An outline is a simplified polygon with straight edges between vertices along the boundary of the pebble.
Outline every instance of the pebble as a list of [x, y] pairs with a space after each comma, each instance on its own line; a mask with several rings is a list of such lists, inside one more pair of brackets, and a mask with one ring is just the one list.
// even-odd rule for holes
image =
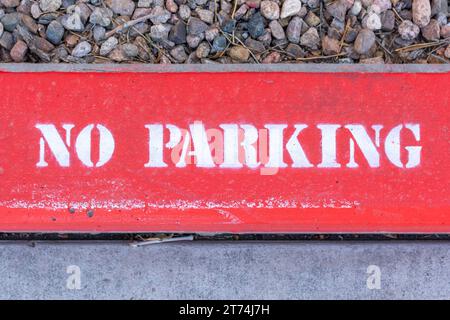
[[239, 62], [246, 62], [248, 59], [250, 55], [250, 53], [248, 49], [244, 47], [240, 46], [232, 46], [228, 53], [231, 58]]
[[28, 50], [27, 44], [23, 41], [22, 40], [18, 40], [12, 48], [10, 52], [11, 58], [12, 58], [14, 62], [21, 62], [25, 61], [26, 55], [26, 54]]
[[138, 56], [139, 52], [139, 51], [138, 47], [134, 44], [130, 43], [126, 43], [122, 45], [122, 49], [126, 57], [131, 58]]
[[372, 30], [366, 29], [362, 29], [358, 34], [354, 43], [354, 50], [359, 54], [367, 54], [372, 47], [375, 43], [376, 38], [374, 33]]
[[279, 18], [280, 16], [280, 10], [279, 6], [276, 2], [268, 0], [265, 0], [261, 2], [260, 7], [260, 11], [263, 17], [264, 17], [270, 20], [274, 20]]
[[203, 9], [196, 9], [196, 12], [199, 18], [203, 21], [209, 24], [212, 24], [214, 19], [214, 13], [211, 11]]
[[311, 27], [315, 27], [319, 25], [321, 21], [319, 17], [316, 14], [315, 15], [313, 11], [309, 11], [307, 15], [305, 16], [304, 21]]
[[188, 20], [191, 15], [191, 11], [188, 5], [182, 4], [179, 8], [178, 13], [181, 19], [186, 20], [184, 21]]
[[170, 41], [174, 42], [176, 45], [186, 43], [186, 34], [187, 36], [186, 26], [184, 22], [182, 21], [178, 21], [171, 29], [168, 37]]
[[300, 42], [300, 38], [302, 29], [303, 20], [299, 17], [293, 17], [289, 23], [286, 30], [286, 34], [288, 39], [291, 43], [297, 44]]
[[381, 29], [384, 31], [390, 31], [394, 30], [395, 26], [395, 15], [393, 11], [392, 10], [388, 10], [381, 14], [381, 25], [382, 25]]
[[204, 38], [204, 35], [203, 37], [201, 33], [200, 35], [187, 35], [186, 40], [188, 46], [193, 49], [197, 48], [200, 43]]
[[351, 9], [350, 10], [350, 14], [354, 16], [358, 16], [362, 9], [362, 5], [361, 1], [357, 0], [356, 0], [353, 5]]
[[157, 24], [159, 25], [152, 25], [150, 28], [150, 36], [154, 41], [165, 40], [163, 39], [168, 39], [168, 36], [171, 29], [171, 25], [161, 24]]
[[118, 39], [112, 36], [102, 43], [101, 47], [100, 48], [100, 55], [105, 56], [107, 56], [111, 51], [117, 47], [118, 43]]
[[12, 12], [14, 13], [9, 13], [4, 15], [0, 20], [3, 25], [5, 31], [13, 32], [20, 20], [19, 16], [17, 12]]
[[16, 7], [20, 5], [20, 0], [1, 0], [0, 2], [4, 7], [8, 8], [12, 8]]
[[370, 13], [365, 19], [365, 21], [363, 21], [363, 26], [370, 30], [377, 30], [381, 29], [382, 25], [381, 20], [379, 15], [375, 13]]
[[309, 48], [313, 50], [317, 50], [320, 44], [320, 38], [317, 29], [313, 27], [311, 27], [301, 36], [300, 40], [300, 44]]
[[326, 36], [322, 39], [322, 50], [324, 55], [334, 55], [339, 53], [340, 49], [340, 42], [337, 40], [333, 38]]
[[305, 52], [300, 46], [296, 44], [290, 43], [286, 48], [286, 52], [288, 53], [290, 57], [294, 58], [298, 58], [305, 57], [306, 53]]
[[263, 64], [268, 64], [277, 63], [281, 61], [281, 54], [278, 52], [274, 51], [267, 55], [262, 61]]
[[280, 17], [282, 19], [292, 16], [296, 15], [299, 11], [300, 12], [302, 5], [300, 0], [285, 0], [283, 3], [281, 10]]
[[65, 28], [71, 31], [80, 32], [84, 30], [84, 26], [78, 13], [74, 13], [72, 14], [67, 14], [62, 17], [61, 22], [64, 27]]
[[38, 4], [36, 3], [34, 3], [30, 8], [30, 12], [31, 16], [35, 19], [38, 19], [42, 12]]
[[248, 48], [253, 52], [257, 54], [262, 53], [266, 50], [265, 46], [264, 45], [261, 41], [255, 40], [251, 38], [247, 38], [245, 42], [246, 47]]
[[168, 11], [172, 13], [176, 13], [178, 11], [178, 7], [177, 3], [173, 0], [166, 0], [165, 6]]
[[412, 40], [416, 38], [419, 34], [420, 30], [418, 26], [412, 22], [408, 20], [404, 20], [398, 27], [398, 31], [400, 35], [403, 40]]
[[62, 0], [39, 0], [39, 5], [40, 9], [44, 12], [49, 12], [56, 11], [60, 8], [62, 4]]
[[431, 9], [430, 0], [413, 0], [412, 3], [412, 19], [415, 24], [419, 27], [425, 27], [430, 22], [431, 16]]
[[434, 41], [439, 40], [440, 36], [440, 26], [437, 20], [433, 19], [431, 19], [429, 24], [422, 28], [421, 31], [422, 35], [426, 40], [430, 41]]
[[392, 5], [391, 0], [373, 0], [373, 4], [379, 6], [377, 7], [381, 10], [380, 11], [379, 13], [386, 12], [384, 11], [388, 10], [392, 8]]
[[131, 0], [105, 0], [105, 4], [117, 15], [130, 16], [133, 14], [135, 7], [135, 3]]
[[252, 38], [256, 39], [264, 34], [264, 30], [265, 26], [264, 25], [264, 20], [260, 13], [256, 13], [250, 18], [248, 23], [247, 25], [247, 29], [249, 33]]
[[345, 21], [345, 16], [347, 9], [347, 5], [345, 1], [339, 0], [337, 0], [326, 6], [326, 11], [333, 17], [341, 21]]
[[72, 56], [76, 57], [77, 58], [82, 58], [86, 56], [91, 52], [92, 48], [92, 47], [90, 43], [86, 41], [81, 41], [83, 42], [78, 43], [72, 51]]
[[447, 25], [441, 27], [440, 32], [441, 38], [445, 39], [450, 37], [450, 22], [449, 24], [445, 24]]
[[51, 43], [55, 45], [59, 45], [61, 42], [65, 31], [63, 26], [59, 21], [55, 20], [54, 19], [48, 26], [46, 30], [46, 37]]
[[97, 25], [98, 26], [94, 26], [93, 31], [93, 35], [94, 39], [96, 42], [100, 42], [105, 39], [106, 35], [106, 30], [104, 27]]
[[14, 44], [14, 40], [12, 35], [10, 32], [6, 31], [5, 30], [0, 38], [0, 46], [10, 51]]
[[160, 24], [165, 23], [169, 20], [171, 16], [170, 12], [162, 7], [158, 6], [157, 6], [151, 10], [151, 17], [150, 19], [153, 24]]
[[188, 33], [192, 35], [197, 35], [201, 34], [207, 30], [208, 29], [208, 25], [204, 22], [198, 18], [192, 17], [189, 19], [188, 26]]
[[280, 40], [285, 39], [286, 37], [284, 30], [280, 23], [276, 20], [274, 20], [270, 22], [269, 26], [271, 30], [272, 35], [275, 39]]
[[180, 45], [176, 46], [170, 50], [170, 54], [177, 62], [181, 63], [185, 61], [188, 57], [188, 55], [186, 54], [184, 46]]
[[89, 20], [92, 24], [97, 25], [103, 26], [104, 27], [108, 27], [111, 23], [111, 19], [113, 15], [113, 13], [110, 9], [106, 8], [102, 8], [96, 7], [90, 16]]
[[209, 44], [207, 43], [209, 42], [201, 42], [197, 48], [195, 52], [197, 58], [201, 59], [204, 58], [208, 57], [209, 54], [211, 49]]
[[220, 52], [225, 50], [227, 46], [227, 39], [223, 36], [217, 36], [213, 41], [212, 48], [212, 52]]

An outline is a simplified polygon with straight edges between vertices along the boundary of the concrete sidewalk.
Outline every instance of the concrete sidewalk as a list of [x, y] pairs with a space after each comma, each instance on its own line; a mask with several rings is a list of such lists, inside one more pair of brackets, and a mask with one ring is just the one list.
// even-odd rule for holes
[[406, 299], [450, 298], [450, 242], [431, 242], [194, 242], [159, 244], [135, 248], [123, 243], [97, 243], [93, 244], [65, 243], [39, 243], [34, 247], [21, 243], [0, 243], [0, 299], [226, 299]]

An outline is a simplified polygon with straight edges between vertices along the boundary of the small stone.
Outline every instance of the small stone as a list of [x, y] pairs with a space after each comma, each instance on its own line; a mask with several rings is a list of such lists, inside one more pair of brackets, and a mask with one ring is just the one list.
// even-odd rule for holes
[[374, 58], [369, 58], [361, 59], [359, 62], [363, 64], [384, 64], [384, 61], [382, 57], [372, 57]]
[[181, 63], [185, 61], [188, 57], [188, 56], [185, 51], [184, 46], [180, 45], [176, 46], [170, 50], [170, 55], [179, 63]]
[[347, 9], [345, 2], [341, 0], [339, 0], [331, 3], [330, 5], [326, 6], [326, 9], [329, 14], [333, 17], [341, 21], [343, 21], [345, 20], [345, 16]]
[[149, 8], [151, 6], [152, 2], [152, 0], [138, 0], [138, 2], [137, 6], [140, 8]]
[[64, 39], [64, 41], [67, 47], [71, 48], [75, 46], [78, 42], [79, 41], [79, 37], [77, 35], [69, 33]]
[[426, 40], [430, 41], [434, 41], [439, 40], [440, 36], [440, 26], [437, 20], [433, 19], [431, 19], [429, 24], [421, 29], [422, 35]]
[[321, 21], [319, 17], [315, 14], [314, 15], [313, 11], [309, 11], [304, 19], [305, 22], [311, 27], [315, 27], [319, 25]]
[[354, 47], [355, 51], [359, 54], [367, 54], [372, 47], [375, 43], [376, 38], [374, 33], [372, 30], [366, 29], [362, 29], [358, 34], [358, 35], [354, 43]]
[[392, 5], [391, 0], [373, 0], [373, 4], [379, 7], [380, 11], [379, 13], [382, 13], [392, 8]]
[[150, 19], [153, 24], [160, 24], [165, 23], [170, 19], [171, 15], [169, 11], [160, 6], [156, 6], [156, 7], [152, 9], [151, 13], [151, 17]]
[[80, 32], [84, 30], [84, 26], [81, 19], [80, 15], [78, 13], [74, 13], [70, 15], [68, 14], [64, 15], [61, 20], [62, 25], [68, 30], [79, 32]]
[[280, 18], [283, 19], [287, 17], [293, 16], [297, 14], [301, 9], [302, 5], [300, 0], [285, 0], [283, 3], [281, 10]]
[[392, 31], [395, 27], [395, 15], [393, 11], [392, 10], [388, 10], [381, 14], [381, 23], [382, 27], [380, 28], [384, 31]]
[[113, 37], [108, 38], [105, 42], [103, 42], [100, 48], [100, 55], [102, 56], [106, 56], [113, 50], [117, 47], [118, 43], [118, 42], [117, 38]]
[[24, 14], [21, 15], [21, 20], [24, 26], [31, 32], [35, 34], [37, 34], [40, 28], [40, 27], [32, 17]]
[[24, 41], [18, 40], [12, 48], [10, 52], [11, 57], [14, 61], [15, 62], [22, 62], [25, 60], [28, 49], [27, 45]]
[[157, 24], [159, 25], [154, 25], [150, 27], [150, 36], [153, 40], [158, 41], [166, 39], [168, 39], [168, 36], [172, 26], [171, 25], [163, 24]]
[[296, 44], [290, 43], [286, 48], [286, 52], [293, 58], [300, 58], [305, 56], [305, 52], [304, 51], [300, 46]]
[[176, 45], [186, 43], [186, 34], [187, 34], [186, 30], [186, 26], [184, 22], [180, 20], [171, 28], [169, 35], [169, 40], [175, 43]]
[[202, 35], [202, 34], [198, 35], [187, 35], [186, 40], [187, 43], [189, 47], [193, 49], [197, 48], [200, 43], [204, 38]]
[[93, 27], [93, 36], [95, 41], [98, 42], [99, 42], [105, 39], [106, 31], [106, 30], [104, 27], [97, 25]]
[[86, 56], [91, 52], [92, 48], [92, 47], [89, 42], [85, 41], [81, 41], [83, 42], [78, 43], [72, 51], [72, 56], [79, 58], [82, 58]]
[[339, 53], [340, 51], [340, 42], [337, 40], [336, 39], [325, 36], [322, 40], [322, 50], [325, 56], [326, 55], [334, 55]]
[[199, 18], [203, 21], [209, 24], [212, 24], [214, 19], [214, 13], [211, 11], [203, 9], [196, 9], [196, 12]]
[[236, 20], [232, 19], [225, 22], [224, 23], [222, 27], [222, 31], [227, 33], [231, 34], [235, 31], [236, 27]]
[[36, 48], [41, 50], [45, 52], [49, 52], [53, 50], [55, 48], [54, 45], [45, 39], [41, 37], [34, 37], [33, 40], [33, 44]]
[[123, 50], [125, 55], [129, 58], [133, 58], [139, 55], [139, 51], [138, 47], [134, 44], [130, 43], [126, 43], [122, 45], [122, 50]]
[[126, 57], [124, 52], [121, 47], [117, 47], [112, 51], [111, 52], [107, 57], [116, 62], [122, 62], [127, 60], [127, 57]]
[[260, 13], [257, 13], [250, 17], [248, 24], [247, 25], [247, 29], [251, 37], [255, 39], [263, 35], [265, 26], [264, 25], [264, 20]]
[[269, 27], [271, 30], [272, 35], [275, 39], [280, 40], [285, 39], [286, 37], [285, 33], [282, 26], [281, 25], [277, 20], [274, 20], [270, 22]]
[[256, 53], [258, 54], [264, 52], [266, 49], [264, 45], [261, 41], [255, 40], [249, 37], [250, 38], [247, 38], [245, 42], [245, 46], [251, 50], [251, 51]]
[[208, 56], [210, 52], [210, 46], [207, 42], [203, 42], [201, 43], [200, 43], [195, 52], [197, 58], [201, 59], [204, 58], [208, 57]]
[[362, 5], [361, 1], [357, 0], [356, 0], [353, 5], [351, 9], [350, 10], [350, 14], [354, 16], [358, 16], [362, 9]]
[[20, 5], [20, 0], [1, 0], [0, 2], [4, 7], [8, 8], [12, 8], [16, 7]]
[[46, 37], [51, 43], [55, 45], [59, 45], [61, 42], [65, 32], [64, 28], [60, 22], [56, 20], [53, 20], [48, 26], [46, 32]]
[[424, 27], [429, 24], [431, 17], [431, 9], [430, 0], [413, 0], [412, 7], [412, 15], [413, 21], [416, 25], [420, 27]]
[[301, 36], [303, 20], [299, 17], [298, 18], [297, 16], [292, 18], [287, 27], [286, 32], [288, 40], [292, 43], [298, 44], [300, 41], [300, 36]]
[[90, 16], [90, 17], [89, 21], [93, 24], [95, 25], [99, 25], [105, 27], [109, 26], [111, 24], [111, 20], [113, 13], [110, 9], [106, 8], [102, 8], [96, 7]]
[[441, 38], [445, 39], [450, 37], [450, 23], [443, 26], [442, 26], [440, 30], [440, 34]]
[[220, 32], [218, 28], [216, 27], [212, 27], [205, 31], [205, 39], [210, 42], [211, 42], [218, 36]]
[[232, 59], [237, 61], [240, 62], [246, 62], [248, 59], [250, 55], [250, 53], [248, 49], [241, 46], [234, 46], [229, 50], [228, 54]]
[[281, 61], [281, 54], [278, 52], [274, 51], [267, 55], [262, 61], [263, 64], [268, 64], [277, 63]]
[[444, 53], [444, 56], [448, 59], [450, 59], [450, 45], [448, 45]]
[[418, 26], [412, 22], [408, 20], [404, 20], [398, 27], [398, 31], [400, 35], [403, 40], [412, 40], [416, 38], [419, 34], [420, 30]]
[[192, 35], [197, 35], [201, 34], [207, 30], [208, 29], [208, 25], [206, 23], [199, 19], [194, 17], [192, 17], [189, 19], [188, 26], [188, 33]]
[[131, 0], [106, 0], [105, 3], [115, 14], [120, 15], [126, 16], [130, 16], [133, 14], [135, 7], [135, 3]]
[[260, 9], [261, 15], [270, 20], [275, 20], [279, 18], [280, 16], [280, 9], [277, 3], [273, 1], [267, 0], [265, 0], [261, 2]]
[[223, 36], [219, 36], [215, 38], [212, 45], [212, 52], [220, 52], [225, 50], [227, 46], [227, 39]]
[[377, 30], [381, 29], [382, 26], [380, 17], [378, 14], [374, 13], [370, 13], [365, 19], [363, 26], [370, 30]]
[[178, 7], [177, 3], [173, 0], [166, 0], [165, 5], [165, 6], [168, 11], [172, 13], [176, 13], [178, 11]]
[[17, 12], [12, 12], [14, 13], [9, 13], [4, 15], [1, 19], [1, 23], [3, 24], [4, 30], [11, 32], [13, 32], [20, 20], [19, 16]]
[[0, 46], [10, 51], [14, 44], [14, 40], [12, 35], [10, 32], [4, 31], [1, 37], [0, 38]]
[[36, 3], [35, 3], [31, 6], [30, 11], [31, 15], [34, 19], [38, 19], [39, 17], [42, 13], [42, 12], [38, 4]]
[[301, 36], [300, 40], [300, 44], [309, 48], [313, 50], [317, 50], [320, 44], [320, 38], [316, 28], [312, 27], [311, 27]]
[[39, 0], [39, 5], [40, 9], [44, 12], [51, 12], [56, 11], [60, 8], [62, 4], [62, 0]]
[[235, 14], [234, 18], [238, 20], [245, 15], [248, 11], [249, 7], [245, 4], [243, 4], [243, 5], [239, 7], [239, 8], [235, 13]]
[[189, 6], [182, 4], [179, 8], [178, 13], [181, 19], [186, 20], [184, 21], [188, 20], [191, 15], [191, 11], [189, 7]]

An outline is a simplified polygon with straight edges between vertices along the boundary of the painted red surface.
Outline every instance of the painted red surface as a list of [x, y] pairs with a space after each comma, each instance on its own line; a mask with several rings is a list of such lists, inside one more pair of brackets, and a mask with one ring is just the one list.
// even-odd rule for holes
[[[0, 73], [0, 231], [80, 231], [95, 232], [150, 231], [199, 232], [450, 232], [450, 145], [449, 120], [450, 74], [273, 73]], [[274, 174], [264, 174], [260, 169], [199, 168], [193, 165], [178, 169], [172, 162], [165, 168], [147, 168], [143, 166], [149, 159], [149, 133], [144, 126], [152, 123], [173, 124], [185, 129], [194, 121], [201, 121], [207, 129], [226, 123], [251, 124], [258, 128], [270, 123], [288, 123], [287, 136], [293, 133], [292, 124], [305, 123], [313, 129], [298, 136], [313, 168], [281, 168]], [[420, 124], [420, 142], [415, 141], [409, 133], [402, 137], [402, 145], [422, 145], [420, 166], [412, 168], [398, 168], [388, 161], [384, 152], [380, 151], [380, 167], [371, 168], [358, 148], [355, 155], [359, 168], [347, 168], [350, 135], [344, 131], [338, 134], [337, 157], [343, 165], [339, 168], [317, 168], [320, 159], [320, 136], [314, 128], [319, 123], [363, 124], [371, 137], [370, 125], [382, 124], [381, 141], [395, 125], [410, 123]], [[109, 162], [98, 168], [85, 166], [76, 156], [73, 142], [82, 128], [90, 124], [102, 124], [113, 133], [115, 141], [115, 150]], [[45, 156], [48, 167], [38, 167], [41, 133], [35, 126], [39, 124], [54, 124], [63, 138], [62, 124], [73, 123], [70, 167], [61, 167], [47, 148]], [[93, 148], [93, 158], [98, 157], [98, 152]], [[93, 136], [93, 145], [99, 139]]]

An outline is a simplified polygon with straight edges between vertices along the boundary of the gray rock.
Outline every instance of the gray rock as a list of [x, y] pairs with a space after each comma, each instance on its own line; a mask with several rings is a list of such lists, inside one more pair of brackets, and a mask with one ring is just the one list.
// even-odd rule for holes
[[204, 38], [205, 37], [201, 35], [203, 34], [197, 35], [190, 35], [192, 34], [188, 35], [187, 34], [186, 41], [189, 47], [193, 49], [197, 48], [200, 43]]
[[186, 30], [186, 26], [184, 22], [180, 20], [171, 28], [168, 39], [176, 44], [176, 45], [186, 43], [186, 36], [187, 32]]
[[249, 20], [247, 25], [247, 29], [251, 37], [255, 39], [263, 35], [265, 26], [264, 20], [260, 13], [255, 13]]
[[276, 2], [268, 0], [261, 1], [260, 8], [261, 15], [270, 20], [275, 20], [279, 18], [280, 16], [280, 10], [279, 6]]
[[62, 17], [61, 22], [64, 27], [68, 30], [79, 32], [83, 31], [84, 30], [84, 26], [81, 19], [80, 15], [78, 13], [74, 13], [72, 14], [67, 14]]
[[12, 35], [10, 32], [4, 31], [1, 37], [0, 38], [0, 46], [10, 51], [14, 44], [14, 40]]
[[98, 42], [99, 42], [105, 39], [106, 30], [104, 27], [97, 25], [93, 27], [93, 36], [95, 41]]
[[82, 58], [86, 56], [91, 52], [92, 48], [91, 44], [90, 43], [86, 41], [81, 41], [83, 42], [78, 43], [72, 51], [72, 56], [79, 58]]
[[91, 15], [89, 20], [92, 24], [97, 25], [103, 26], [104, 27], [108, 27], [111, 23], [111, 19], [113, 15], [113, 13], [111, 9], [107, 8], [102, 8], [96, 7], [93, 11]]
[[225, 50], [227, 46], [227, 39], [223, 36], [220, 35], [215, 38], [212, 45], [212, 52], [220, 52]]
[[181, 4], [179, 7], [178, 13], [181, 19], [186, 20], [184, 21], [188, 20], [191, 15], [191, 11], [189, 7], [190, 6], [184, 5], [186, 4]]
[[151, 17], [150, 19], [153, 24], [161, 24], [165, 23], [169, 20], [171, 16], [170, 12], [162, 7], [158, 6], [154, 7], [151, 12]]
[[214, 14], [213, 12], [208, 10], [202, 9], [197, 8], [195, 12], [196, 12], [199, 18], [203, 21], [209, 24], [212, 24], [214, 19]]
[[298, 58], [305, 57], [305, 52], [300, 46], [296, 44], [290, 43], [286, 48], [286, 52], [293, 58]]
[[272, 35], [275, 39], [280, 40], [285, 39], [286, 37], [284, 30], [280, 23], [276, 20], [274, 20], [270, 22], [269, 26], [271, 30]]
[[317, 50], [319, 48], [320, 42], [320, 38], [316, 28], [312, 27], [311, 27], [301, 36], [300, 40], [300, 44], [309, 48], [313, 50]]
[[288, 40], [292, 43], [297, 44], [300, 42], [300, 36], [301, 36], [303, 20], [299, 17], [293, 17], [289, 23], [286, 32]]
[[258, 53], [256, 54], [263, 53], [266, 49], [264, 45], [261, 41], [255, 40], [251, 38], [247, 38], [245, 42], [245, 46], [251, 50], [253, 52]]
[[186, 54], [184, 46], [180, 45], [176, 46], [170, 50], [170, 54], [177, 62], [181, 63], [185, 61], [188, 57], [188, 55]]
[[422, 35], [426, 40], [430, 41], [434, 41], [439, 40], [440, 36], [440, 26], [438, 21], [434, 19], [431, 19], [429, 24], [422, 28], [421, 31]]
[[159, 25], [154, 25], [150, 27], [150, 36], [153, 40], [158, 41], [166, 39], [168, 39], [168, 36], [172, 26], [167, 24], [157, 24]]
[[412, 17], [413, 21], [417, 26], [421, 27], [425, 27], [430, 22], [431, 16], [431, 7], [430, 0], [413, 0], [412, 7]]
[[340, 0], [336, 1], [334, 1], [330, 4], [326, 6], [326, 9], [329, 14], [333, 17], [341, 21], [345, 21], [345, 16], [347, 9], [347, 7], [344, 1]]
[[208, 29], [208, 25], [206, 23], [199, 19], [194, 17], [192, 17], [189, 19], [188, 26], [188, 33], [192, 35], [197, 35], [201, 34], [207, 30]]
[[133, 14], [135, 7], [135, 3], [131, 0], [106, 0], [105, 2], [108, 7], [116, 14], [119, 15], [130, 16]]
[[56, 11], [60, 8], [62, 4], [62, 0], [39, 0], [39, 5], [40, 9], [44, 12], [49, 12]]
[[282, 19], [286, 18], [287, 17], [293, 16], [300, 12], [302, 5], [300, 0], [285, 0], [283, 3], [281, 10], [280, 17]]
[[420, 29], [417, 25], [412, 22], [408, 20], [404, 20], [398, 27], [398, 31], [402, 39], [407, 41], [415, 39], [419, 34], [420, 33]]
[[55, 45], [59, 45], [61, 42], [65, 31], [63, 26], [59, 21], [55, 20], [48, 25], [46, 32], [46, 37], [51, 43]]
[[122, 45], [122, 50], [123, 50], [125, 55], [129, 58], [133, 58], [139, 55], [139, 51], [138, 47], [134, 44], [130, 43], [126, 43]]
[[20, 20], [19, 14], [16, 12], [12, 12], [14, 13], [8, 13], [3, 16], [0, 21], [3, 24], [4, 30], [11, 32], [15, 29]]
[[102, 43], [101, 47], [100, 48], [100, 55], [105, 56], [107, 56], [111, 51], [117, 47], [118, 43], [118, 39], [112, 36]]
[[394, 30], [395, 26], [395, 15], [393, 11], [392, 10], [388, 10], [383, 13], [382, 13], [380, 19], [381, 17], [382, 30], [385, 31], [390, 31]]
[[358, 34], [358, 35], [355, 41], [354, 46], [355, 51], [359, 54], [367, 54], [374, 44], [376, 39], [373, 31], [368, 29], [362, 29]]
[[197, 58], [201, 59], [204, 58], [208, 57], [209, 54], [211, 49], [209, 43], [204, 41], [200, 43], [195, 52]]

